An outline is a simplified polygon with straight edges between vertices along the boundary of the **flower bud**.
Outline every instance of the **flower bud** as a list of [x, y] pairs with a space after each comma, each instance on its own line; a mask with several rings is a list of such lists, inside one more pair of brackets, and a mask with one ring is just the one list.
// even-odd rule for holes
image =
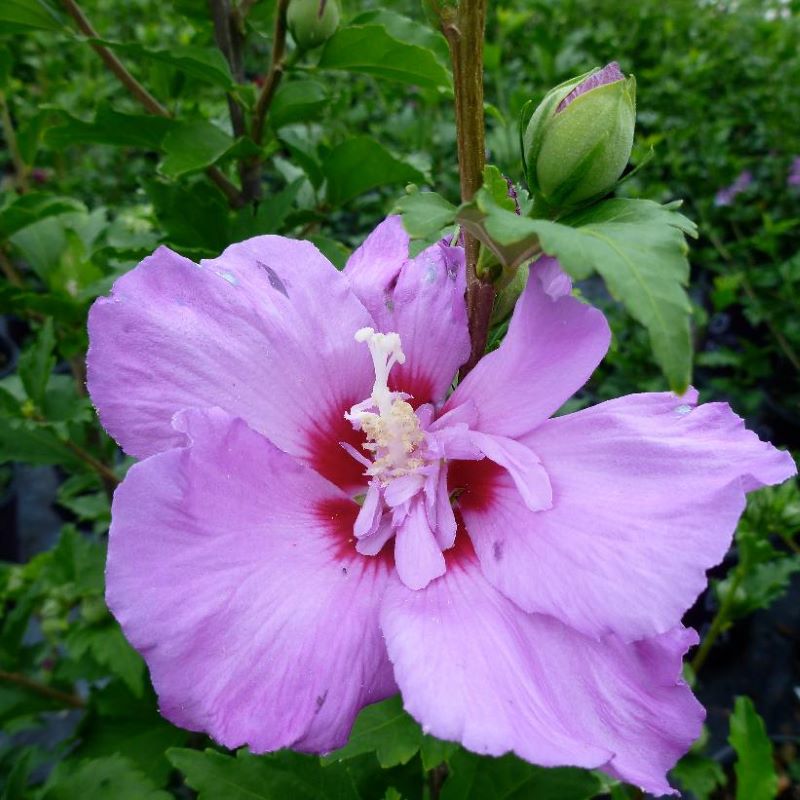
[[290, 0], [287, 11], [287, 26], [299, 49], [303, 51], [318, 47], [333, 35], [339, 25], [340, 15], [338, 0]]
[[622, 75], [615, 61], [601, 69], [597, 69], [566, 82], [550, 91], [532, 115], [522, 138], [523, 155], [529, 187], [553, 207], [566, 208], [603, 195], [613, 188], [629, 160], [632, 147], [635, 122], [635, 78]]

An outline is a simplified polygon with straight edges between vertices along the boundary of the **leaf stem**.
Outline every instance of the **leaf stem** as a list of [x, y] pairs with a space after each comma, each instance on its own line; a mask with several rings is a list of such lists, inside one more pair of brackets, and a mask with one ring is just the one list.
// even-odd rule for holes
[[14, 684], [42, 697], [55, 701], [63, 705], [73, 708], [85, 708], [86, 702], [77, 694], [65, 692], [51, 687], [30, 678], [24, 674], [0, 670], [0, 681]]
[[255, 106], [251, 131], [251, 137], [257, 145], [261, 145], [263, 138], [266, 115], [283, 76], [285, 61], [287, 26], [286, 16], [289, 0], [278, 0], [275, 10], [275, 21], [272, 52], [269, 69]]
[[725, 629], [729, 621], [729, 615], [735, 599], [736, 592], [744, 576], [744, 570], [738, 564], [730, 585], [713, 619], [710, 627], [702, 641], [690, 664], [693, 672], [696, 676], [705, 663], [712, 648], [719, 636]]
[[[96, 42], [89, 42], [91, 46], [110, 70], [132, 95], [149, 113], [171, 119], [173, 115], [131, 74], [115, 54], [107, 47]], [[244, 205], [240, 190], [216, 166], [209, 166], [205, 171], [207, 175], [223, 193], [231, 206], [235, 208]], [[90, 39], [97, 39], [101, 38], [81, 8], [75, 0], [61, 0], [64, 6], [80, 31]]]
[[[441, 29], [448, 43], [453, 70], [458, 159], [462, 202], [468, 202], [481, 186], [485, 155], [483, 56], [487, 0], [460, 0], [457, 7], [444, 6], [434, 0], [433, 7], [440, 19]], [[481, 280], [476, 271], [481, 244], [465, 230], [464, 235], [467, 275], [467, 288], [466, 297], [471, 344], [470, 358], [461, 370], [462, 377], [476, 364], [485, 351], [495, 293], [493, 286]]]

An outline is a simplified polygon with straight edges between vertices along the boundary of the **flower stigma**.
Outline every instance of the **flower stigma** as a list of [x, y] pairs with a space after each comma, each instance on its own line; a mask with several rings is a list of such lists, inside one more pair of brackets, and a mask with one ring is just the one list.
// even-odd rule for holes
[[347, 448], [349, 452], [367, 467], [364, 475], [377, 478], [385, 487], [392, 479], [415, 473], [425, 463], [420, 453], [420, 447], [425, 440], [425, 435], [421, 429], [419, 420], [413, 408], [407, 401], [409, 394], [390, 390], [388, 386], [389, 373], [395, 364], [405, 364], [405, 359], [399, 334], [395, 332], [379, 333], [369, 326], [358, 330], [355, 335], [356, 342], [366, 343], [369, 348], [375, 372], [375, 379], [370, 397], [352, 407], [344, 416], [356, 429], [364, 432], [368, 440], [361, 446], [373, 457], [371, 462], [353, 449]]

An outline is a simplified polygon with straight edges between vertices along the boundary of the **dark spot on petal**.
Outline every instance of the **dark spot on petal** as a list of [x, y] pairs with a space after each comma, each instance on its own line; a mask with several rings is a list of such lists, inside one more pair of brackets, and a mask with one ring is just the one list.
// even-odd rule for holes
[[258, 260], [258, 266], [266, 271], [270, 285], [276, 290], [288, 298], [289, 297], [287, 289], [284, 283], [272, 267]]
[[343, 575], [347, 575], [347, 568], [343, 566], [341, 570]]
[[316, 697], [316, 709], [315, 713], [319, 713], [327, 698], [328, 694], [328, 689], [321, 695]]
[[504, 543], [501, 539], [493, 543], [493, 555], [495, 560], [499, 562], [503, 556]]

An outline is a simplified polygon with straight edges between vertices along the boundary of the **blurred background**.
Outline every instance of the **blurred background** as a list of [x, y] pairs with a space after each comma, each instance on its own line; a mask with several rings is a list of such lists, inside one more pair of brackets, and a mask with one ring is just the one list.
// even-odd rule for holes
[[[210, 4], [199, 0], [87, 0], [81, 7], [96, 35], [162, 106], [164, 114], [148, 112], [77, 33], [74, 2], [3, 0], [0, 12], [0, 476], [0, 798], [96, 798], [157, 798], [228, 797], [186, 753], [212, 744], [160, 720], [142, 662], [127, 644], [102, 602], [104, 550], [111, 492], [129, 464], [98, 425], [85, 391], [86, 312], [92, 301], [161, 242], [194, 259], [218, 254], [229, 242], [272, 231], [313, 240], [337, 266], [401, 197], [408, 182], [427, 186], [458, 202], [455, 131], [446, 46], [417, 2], [350, 0], [342, 8], [342, 26], [375, 25], [385, 30], [365, 47], [326, 47], [300, 55], [289, 40], [288, 66], [259, 143], [237, 126], [236, 113], [248, 115], [266, 78], [272, 49], [274, 2], [240, 0], [239, 54], [230, 63], [219, 49]], [[621, 189], [622, 194], [666, 202], [680, 199], [701, 233], [691, 250], [695, 372], [702, 401], [726, 400], [761, 437], [800, 452], [800, 2], [772, 0], [546, 0], [490, 2], [485, 61], [488, 161], [521, 182], [518, 117], [524, 103], [569, 77], [614, 60], [637, 78], [638, 119], [633, 165], [655, 155]], [[753, 496], [731, 552], [686, 620], [705, 637], [687, 672], [709, 713], [707, 735], [672, 775], [686, 798], [800, 798], [800, 492], [791, 483]], [[612, 352], [570, 408], [624, 394], [667, 387], [651, 356], [647, 335], [594, 281], [579, 290], [608, 314], [614, 335]], [[423, 796], [410, 776], [423, 769], [416, 756], [387, 770], [399, 798]], [[641, 797], [630, 787], [601, 784], [552, 797]], [[364, 776], [362, 797], [383, 797], [388, 783]], [[369, 753], [355, 760], [366, 776], [376, 760]], [[249, 199], [230, 194], [249, 184]], [[258, 797], [326, 796], [296, 793]]]

